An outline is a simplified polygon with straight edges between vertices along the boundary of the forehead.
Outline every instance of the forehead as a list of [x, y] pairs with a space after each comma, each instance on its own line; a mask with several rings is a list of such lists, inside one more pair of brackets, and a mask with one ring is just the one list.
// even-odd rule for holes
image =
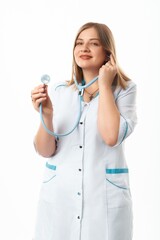
[[79, 35], [77, 39], [85, 39], [83, 40], [87, 39], [85, 40], [90, 39], [96, 38], [94, 39], [99, 39], [99, 37], [97, 31], [96, 32], [95, 28], [89, 28], [84, 30], [79, 34]]

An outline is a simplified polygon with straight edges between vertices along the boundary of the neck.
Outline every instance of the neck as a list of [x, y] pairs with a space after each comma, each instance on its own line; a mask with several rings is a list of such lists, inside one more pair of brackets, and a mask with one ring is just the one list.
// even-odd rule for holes
[[93, 83], [88, 87], [83, 90], [88, 93], [90, 95], [91, 95], [98, 91], [99, 87], [98, 85], [98, 81], [96, 81]]
[[90, 71], [83, 71], [83, 75], [86, 85], [88, 83], [98, 75], [98, 73], [93, 71], [94, 72]]

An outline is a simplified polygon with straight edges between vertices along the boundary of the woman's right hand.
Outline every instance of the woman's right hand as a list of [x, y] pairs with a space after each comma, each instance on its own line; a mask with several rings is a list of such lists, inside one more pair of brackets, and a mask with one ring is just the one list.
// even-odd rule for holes
[[45, 116], [49, 115], [49, 116], [53, 114], [53, 110], [52, 103], [48, 94], [48, 86], [44, 84], [41, 84], [34, 88], [31, 92], [31, 97], [33, 106], [35, 109], [35, 110], [39, 112], [39, 107], [41, 102], [42, 103], [43, 111], [43, 115]]

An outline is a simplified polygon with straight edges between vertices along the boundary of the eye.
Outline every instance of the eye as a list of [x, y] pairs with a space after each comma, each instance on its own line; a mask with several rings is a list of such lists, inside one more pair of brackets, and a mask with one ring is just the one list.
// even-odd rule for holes
[[78, 46], [78, 45], [82, 45], [84, 43], [80, 41], [77, 41], [75, 45]]
[[99, 46], [99, 43], [97, 42], [91, 42], [90, 44], [93, 46]]

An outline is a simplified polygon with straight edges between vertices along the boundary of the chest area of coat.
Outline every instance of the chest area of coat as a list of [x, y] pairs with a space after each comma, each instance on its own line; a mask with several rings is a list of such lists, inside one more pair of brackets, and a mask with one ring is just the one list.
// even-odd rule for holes
[[54, 120], [55, 124], [54, 124], [56, 128], [66, 128], [70, 129], [81, 122], [82, 122], [89, 126], [93, 126], [97, 123], [98, 103], [98, 97], [90, 102], [86, 103], [81, 99], [80, 98], [76, 92], [72, 94], [69, 94], [65, 93], [60, 96], [55, 106], [54, 107]]

